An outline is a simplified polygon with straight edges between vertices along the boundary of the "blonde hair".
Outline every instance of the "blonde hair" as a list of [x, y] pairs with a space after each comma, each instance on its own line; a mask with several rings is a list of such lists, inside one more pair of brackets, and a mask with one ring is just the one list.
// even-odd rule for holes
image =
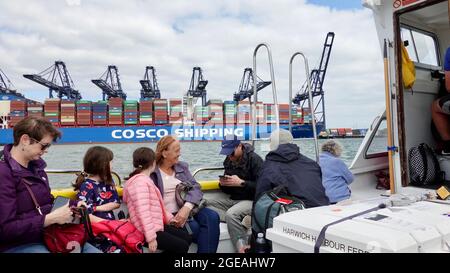
[[337, 157], [340, 157], [342, 153], [342, 147], [340, 143], [336, 141], [332, 140], [329, 140], [322, 144], [321, 149], [323, 152], [327, 152]]
[[163, 151], [167, 150], [170, 145], [177, 140], [174, 136], [168, 135], [166, 136], [165, 136], [158, 141], [156, 149], [156, 161], [157, 165], [161, 165], [162, 161], [164, 160], [163, 155]]

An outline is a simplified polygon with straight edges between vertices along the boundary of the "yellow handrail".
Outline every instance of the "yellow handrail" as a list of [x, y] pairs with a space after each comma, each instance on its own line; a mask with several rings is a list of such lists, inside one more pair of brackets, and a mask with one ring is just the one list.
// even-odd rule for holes
[[[51, 192], [54, 197], [59, 196], [63, 196], [71, 199], [75, 199], [76, 197], [76, 193], [73, 188], [67, 188], [63, 189], [56, 189], [51, 191]], [[201, 186], [202, 191], [206, 192], [219, 189], [219, 181], [215, 181], [211, 180], [212, 181], [200, 181], [199, 183]], [[123, 188], [124, 187], [117, 187], [117, 190], [119, 194], [119, 196], [122, 196]]]

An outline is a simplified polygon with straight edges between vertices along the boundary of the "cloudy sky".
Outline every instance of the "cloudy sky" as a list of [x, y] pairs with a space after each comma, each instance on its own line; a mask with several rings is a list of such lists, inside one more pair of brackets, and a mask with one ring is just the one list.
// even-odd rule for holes
[[[122, 85], [130, 100], [139, 98], [140, 80], [144, 74], [145, 66], [151, 65], [156, 68], [158, 82], [163, 98], [180, 98], [188, 89], [193, 66], [201, 66], [208, 83], [208, 98], [230, 100], [238, 88], [245, 67], [251, 67], [253, 51], [257, 44], [265, 42], [271, 46], [279, 102], [288, 103], [288, 79], [289, 59], [294, 52], [303, 51], [309, 59], [311, 69], [317, 67], [326, 35], [330, 30], [336, 34], [324, 85], [327, 120], [328, 127], [346, 127], [361, 128], [368, 127], [372, 120], [384, 107], [383, 70], [381, 53], [371, 12], [361, 7], [360, 0], [245, 0], [172, 0], [168, 1], [122, 0], [51, 0], [33, 1], [0, 1], [0, 67], [8, 76], [16, 88], [30, 98], [42, 101], [49, 94], [46, 88], [22, 77], [22, 74], [38, 73], [53, 64], [55, 60], [63, 60], [68, 68], [76, 87], [85, 99], [96, 100], [101, 99], [101, 90], [91, 83], [91, 79], [99, 78], [110, 64], [118, 66]], [[265, 80], [270, 80], [267, 56], [262, 49], [258, 55], [258, 76]], [[297, 90], [305, 79], [303, 65], [299, 57], [294, 64], [294, 83]], [[272, 101], [271, 87], [259, 92], [259, 98], [266, 102]]]

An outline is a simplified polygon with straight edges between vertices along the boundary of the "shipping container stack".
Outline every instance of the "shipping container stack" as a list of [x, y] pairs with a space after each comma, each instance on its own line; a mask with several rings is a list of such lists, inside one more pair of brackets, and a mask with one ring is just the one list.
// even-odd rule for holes
[[276, 118], [275, 105], [273, 104], [264, 104], [265, 118], [266, 120], [264, 121], [268, 124], [276, 124]]
[[195, 106], [194, 111], [194, 121], [195, 125], [203, 125], [207, 123], [209, 119], [208, 108], [207, 106]]
[[38, 102], [28, 102], [27, 107], [27, 116], [37, 117], [38, 118], [42, 118], [43, 116], [43, 104]]
[[106, 101], [101, 100], [92, 103], [92, 125], [97, 126], [107, 126], [108, 124], [108, 102]]
[[23, 100], [12, 100], [10, 104], [10, 112], [9, 116], [10, 116], [8, 123], [8, 127], [11, 128], [15, 126], [18, 122], [27, 116], [26, 107], [26, 102]]
[[75, 101], [71, 100], [62, 100], [61, 103], [61, 113], [60, 124], [61, 126], [65, 126], [72, 127], [76, 125], [76, 110]]
[[301, 107], [299, 105], [293, 104], [291, 110], [292, 120], [292, 124], [297, 124], [295, 125], [302, 124], [303, 124], [303, 111]]
[[55, 126], [60, 126], [60, 108], [61, 100], [58, 98], [50, 98], [45, 100], [44, 105], [44, 115], [45, 119], [49, 121]]
[[108, 124], [111, 126], [119, 126], [123, 125], [123, 99], [121, 98], [110, 98], [108, 102]]
[[81, 127], [91, 126], [92, 122], [92, 105], [91, 101], [85, 100], [80, 100], [76, 102], [76, 113], [77, 119], [76, 117], [77, 126], [83, 126]]
[[234, 125], [236, 122], [236, 115], [237, 111], [236, 102], [234, 101], [225, 101], [223, 105], [224, 109], [224, 124], [227, 125]]
[[179, 125], [183, 124], [183, 119], [182, 104], [182, 100], [180, 99], [170, 99], [169, 104], [169, 122], [170, 124]]
[[154, 124], [157, 125], [164, 125], [168, 124], [168, 108], [167, 99], [155, 99], [153, 103], [154, 115]]
[[137, 125], [138, 123], [138, 101], [134, 100], [128, 100], [124, 101], [124, 124], [127, 125]]
[[141, 99], [139, 103], [139, 124], [142, 125], [153, 125], [153, 100], [151, 99]]
[[208, 119], [209, 119], [208, 124], [213, 125], [222, 125], [224, 122], [224, 113], [223, 104], [222, 100], [209, 100], [207, 103], [209, 116]]
[[279, 120], [280, 124], [288, 124], [289, 122], [289, 104], [280, 104], [278, 105], [279, 115]]
[[352, 137], [353, 135], [353, 133], [352, 128], [345, 128], [345, 136], [348, 137]]
[[251, 115], [252, 111], [251, 110], [251, 106], [249, 101], [241, 101], [238, 103], [237, 110], [237, 124], [250, 124], [251, 122]]
[[311, 108], [304, 108], [302, 109], [303, 115], [303, 121], [305, 124], [309, 124], [312, 123], [312, 115], [310, 109]]

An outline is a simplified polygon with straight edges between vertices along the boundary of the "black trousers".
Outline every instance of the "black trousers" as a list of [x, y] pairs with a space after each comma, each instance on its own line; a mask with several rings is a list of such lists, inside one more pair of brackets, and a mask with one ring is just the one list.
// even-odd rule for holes
[[157, 247], [160, 250], [164, 252], [173, 253], [187, 253], [192, 239], [190, 235], [183, 229], [168, 225], [164, 225], [164, 231], [159, 231], [156, 233]]

